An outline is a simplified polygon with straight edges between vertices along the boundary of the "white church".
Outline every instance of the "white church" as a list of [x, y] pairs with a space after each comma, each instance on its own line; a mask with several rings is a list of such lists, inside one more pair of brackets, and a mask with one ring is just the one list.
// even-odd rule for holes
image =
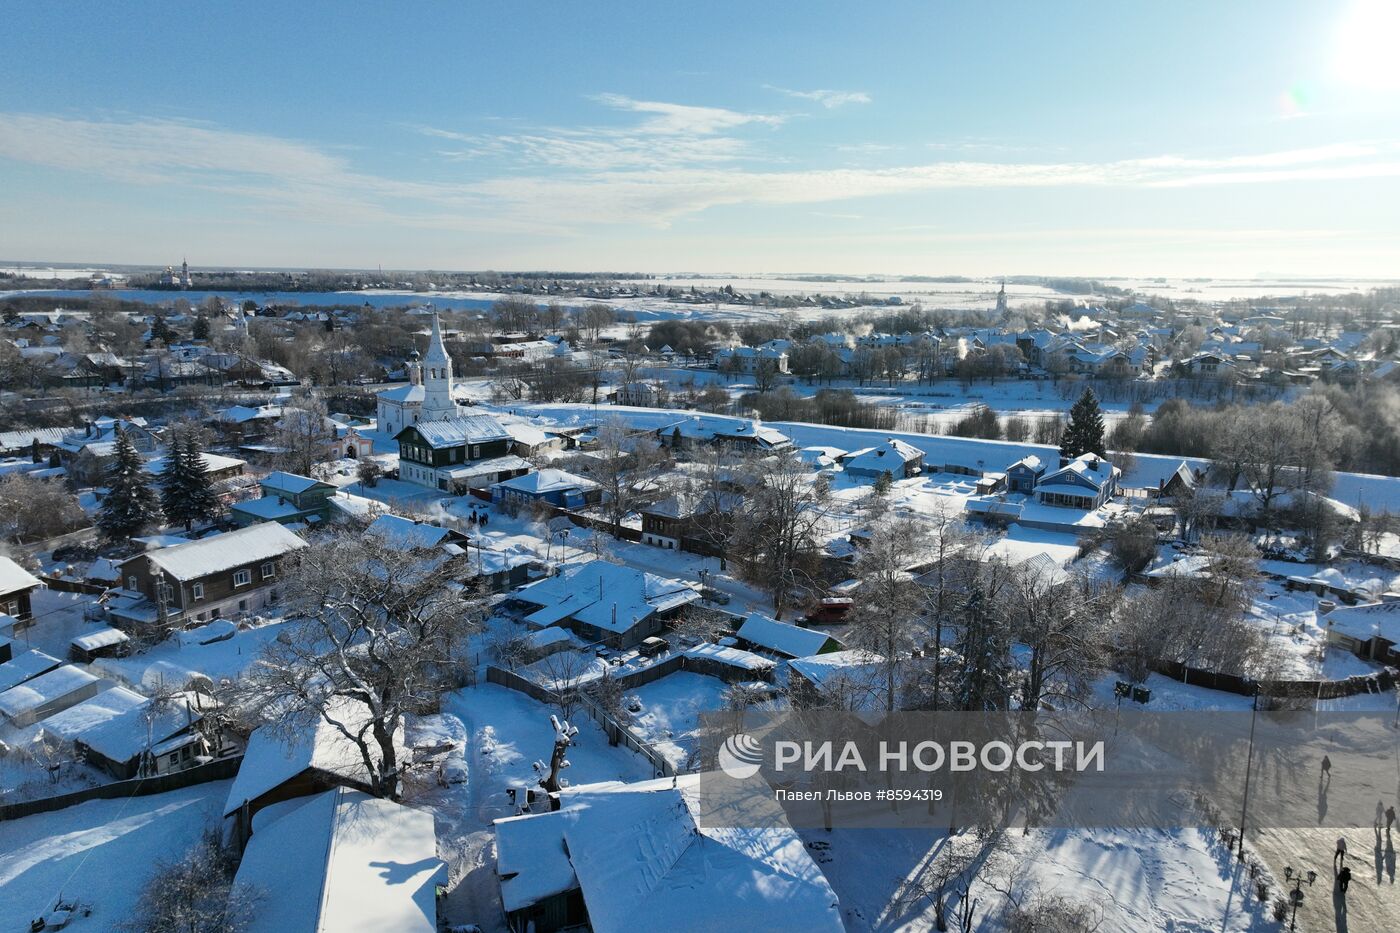
[[452, 364], [443, 340], [439, 316], [434, 312], [428, 349], [421, 361], [409, 360], [410, 384], [386, 390], [378, 395], [379, 430], [395, 438], [399, 446], [399, 480], [459, 495], [470, 489], [481, 489], [532, 471], [530, 463], [512, 452], [512, 435], [487, 411], [458, 404], [453, 397]]
[[391, 438], [405, 428], [422, 420], [436, 420], [455, 417], [464, 409], [452, 397], [452, 365], [443, 341], [438, 314], [432, 316], [431, 335], [427, 357], [420, 362], [417, 350], [413, 351], [406, 365], [409, 383], [379, 392], [377, 396], [377, 429]]

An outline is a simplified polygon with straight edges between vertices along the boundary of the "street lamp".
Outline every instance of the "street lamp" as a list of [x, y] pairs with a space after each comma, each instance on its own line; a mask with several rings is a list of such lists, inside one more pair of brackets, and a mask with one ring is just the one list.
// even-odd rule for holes
[[1315, 882], [1317, 874], [1315, 870], [1308, 870], [1305, 877], [1304, 872], [1298, 871], [1295, 875], [1295, 871], [1291, 865], [1285, 867], [1285, 880], [1293, 882], [1293, 888], [1289, 893], [1289, 901], [1292, 907], [1292, 913], [1290, 921], [1290, 931], [1296, 930], [1296, 914], [1299, 907], [1304, 900], [1304, 892], [1300, 889], [1305, 878], [1310, 887]]
[[1246, 682], [1251, 689], [1252, 703], [1251, 725], [1250, 730], [1243, 800], [1239, 851], [1238, 860], [1243, 861], [1245, 857], [1245, 837], [1249, 794], [1252, 769], [1252, 755], [1258, 707], [1259, 683], [1253, 680]]

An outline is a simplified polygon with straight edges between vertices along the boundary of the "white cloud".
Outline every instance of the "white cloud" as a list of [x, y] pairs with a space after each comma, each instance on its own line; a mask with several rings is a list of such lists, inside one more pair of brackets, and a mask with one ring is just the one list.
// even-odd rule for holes
[[872, 99], [868, 93], [857, 91], [844, 91], [825, 89], [820, 89], [809, 91], [801, 91], [768, 85], [770, 89], [794, 98], [808, 100], [821, 104], [824, 108], [833, 109], [849, 104], [866, 104], [871, 103]]
[[747, 113], [720, 108], [637, 100], [620, 94], [606, 93], [590, 98], [614, 109], [653, 115], [637, 128], [638, 132], [665, 135], [695, 134], [706, 135], [748, 124], [780, 125], [786, 119], [781, 116]]
[[624, 169], [685, 166], [724, 162], [754, 156], [746, 142], [725, 132], [751, 125], [778, 126], [784, 117], [718, 108], [639, 100], [617, 94], [602, 94], [589, 98], [614, 110], [645, 115], [639, 123], [629, 126], [546, 127], [499, 134], [464, 133], [430, 126], [414, 127], [425, 135], [461, 142], [465, 146], [440, 153], [453, 160], [504, 159], [515, 165], [531, 164], [590, 172]]
[[419, 128], [434, 137], [464, 144], [461, 153], [495, 154], [511, 164], [488, 172], [478, 165], [465, 165], [457, 180], [418, 181], [355, 170], [346, 156], [308, 143], [194, 123], [154, 119], [88, 120], [48, 115], [0, 113], [0, 158], [88, 174], [129, 184], [182, 186], [235, 198], [257, 209], [319, 222], [559, 235], [608, 224], [657, 228], [714, 207], [729, 205], [828, 205], [872, 197], [969, 188], [1164, 187], [1270, 183], [1400, 176], [1400, 148], [1393, 144], [1347, 144], [1210, 158], [1171, 155], [1101, 162], [993, 162], [968, 159], [883, 168], [752, 169], [736, 161], [747, 155], [741, 143], [719, 132], [723, 129], [768, 119], [759, 115], [616, 98], [614, 104], [647, 115], [645, 130], [564, 130], [482, 136]]

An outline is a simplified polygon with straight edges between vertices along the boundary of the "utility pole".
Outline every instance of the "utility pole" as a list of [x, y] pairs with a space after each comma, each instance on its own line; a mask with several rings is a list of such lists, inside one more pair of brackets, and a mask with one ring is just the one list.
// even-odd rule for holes
[[1245, 838], [1248, 803], [1252, 765], [1252, 753], [1257, 717], [1259, 686], [1258, 681], [1251, 681], [1252, 691], [1252, 709], [1243, 800], [1239, 851], [1237, 859], [1243, 863], [1245, 856]]

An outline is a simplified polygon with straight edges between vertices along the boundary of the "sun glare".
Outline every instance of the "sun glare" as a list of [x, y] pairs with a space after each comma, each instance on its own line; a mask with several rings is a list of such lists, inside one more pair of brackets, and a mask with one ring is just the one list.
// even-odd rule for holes
[[1375, 90], [1400, 90], [1400, 57], [1395, 53], [1400, 46], [1400, 3], [1395, 0], [1358, 0], [1346, 14], [1338, 29], [1335, 50], [1335, 66], [1338, 77], [1354, 86]]

